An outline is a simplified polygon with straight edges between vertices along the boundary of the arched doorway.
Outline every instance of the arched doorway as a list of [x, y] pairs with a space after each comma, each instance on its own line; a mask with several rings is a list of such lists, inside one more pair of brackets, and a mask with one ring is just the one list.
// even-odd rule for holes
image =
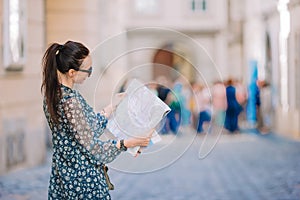
[[179, 43], [167, 43], [155, 52], [153, 59], [153, 79], [156, 79], [157, 77], [164, 76], [171, 80], [172, 81], [176, 80], [179, 76], [181, 76], [190, 82], [193, 82], [195, 79], [195, 71], [191, 63], [191, 56], [186, 47]]

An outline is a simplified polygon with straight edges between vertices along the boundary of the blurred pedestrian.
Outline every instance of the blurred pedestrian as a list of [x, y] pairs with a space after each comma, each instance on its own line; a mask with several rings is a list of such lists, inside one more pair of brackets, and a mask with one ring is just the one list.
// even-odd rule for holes
[[178, 113], [181, 123], [181, 125], [185, 126], [190, 124], [190, 111], [188, 108], [188, 95], [186, 92], [186, 88], [185, 88], [183, 83], [179, 81], [176, 81], [173, 88], [174, 94], [175, 95], [177, 100], [179, 104], [179, 108]]
[[[264, 80], [258, 80], [257, 83], [258, 89], [256, 95], [256, 106], [257, 124], [257, 130], [262, 133], [267, 133], [268, 131], [268, 129], [265, 122], [268, 111], [267, 107], [264, 102], [264, 105], [262, 109], [261, 92], [261, 90], [267, 87], [267, 85]], [[262, 90], [264, 91], [264, 98], [267, 98], [266, 97], [266, 90]], [[270, 104], [271, 106], [271, 102], [267, 102]], [[263, 99], [265, 100], [267, 99]]]
[[210, 105], [211, 95], [208, 87], [205, 87], [199, 83], [198, 88], [195, 92], [196, 110], [196, 127], [197, 133], [201, 133], [205, 131], [204, 125], [205, 127], [211, 120], [211, 103]]
[[234, 86], [233, 81], [232, 79], [229, 79], [227, 83], [226, 92], [227, 103], [227, 107], [226, 111], [224, 127], [229, 131], [232, 133], [239, 130], [238, 123], [238, 117], [241, 112], [243, 108], [242, 107], [238, 102], [236, 98], [236, 90]]
[[213, 113], [213, 117], [216, 125], [224, 127], [225, 116], [227, 105], [226, 92], [226, 88], [223, 82], [219, 81], [216, 81], [213, 86], [212, 89], [212, 95]]
[[272, 123], [272, 110], [273, 112], [272, 102], [271, 87], [269, 83], [265, 81], [263, 81], [262, 83], [261, 81], [260, 88], [261, 106], [260, 106], [262, 117], [263, 122], [262, 127], [260, 127], [259, 131], [263, 134], [270, 132]]
[[[169, 101], [170, 97], [168, 98], [170, 91], [171, 91], [169, 87], [170, 87], [170, 84], [168, 79], [164, 76], [159, 76], [156, 81], [157, 83], [157, 94], [160, 99], [168, 105], [170, 105], [171, 101], [170, 100]], [[167, 117], [166, 117], [164, 118], [163, 118], [159, 125], [160, 128], [159, 133], [163, 134], [167, 134], [169, 130], [168, 121], [169, 121]]]
[[236, 90], [236, 97], [237, 101], [242, 107], [242, 112], [240, 113], [238, 118], [239, 124], [240, 127], [245, 126], [246, 126], [247, 122], [246, 110], [247, 106], [248, 98], [248, 94], [246, 85], [244, 84], [242, 80], [236, 79], [234, 82], [234, 86]]
[[178, 132], [181, 121], [181, 105], [180, 100], [178, 96], [179, 95], [175, 93], [174, 90], [170, 90], [170, 92], [168, 92], [166, 99], [166, 101], [170, 108], [171, 109], [169, 113], [167, 114], [166, 119], [165, 129], [168, 131], [166, 132], [170, 131], [174, 134], [177, 134]]
[[106, 127], [107, 120], [113, 111], [114, 105], [110, 105], [106, 107], [99, 113], [94, 112], [93, 108], [88, 105], [86, 101], [79, 92], [73, 89], [74, 84], [80, 84], [84, 82], [86, 78], [90, 76], [92, 72], [92, 62], [89, 50], [83, 44], [73, 41], [69, 41], [64, 44], [53, 43], [46, 51], [43, 57], [43, 80], [41, 88], [44, 96], [44, 112], [52, 133], [53, 150], [52, 167], [48, 192], [48, 199], [110, 199], [108, 184], [105, 178], [105, 164], [114, 160], [120, 153], [128, 148], [138, 146], [147, 146], [151, 137], [137, 139], [133, 138], [125, 140], [111, 140], [103, 141], [98, 138], [103, 132]]

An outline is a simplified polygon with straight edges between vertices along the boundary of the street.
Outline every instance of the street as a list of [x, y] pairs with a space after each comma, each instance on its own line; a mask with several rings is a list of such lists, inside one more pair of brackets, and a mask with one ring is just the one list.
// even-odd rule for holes
[[[272, 199], [277, 199], [292, 200], [300, 199], [300, 142], [292, 141], [272, 134], [262, 135], [244, 133], [235, 135], [226, 134], [222, 134], [216, 145], [209, 153], [202, 157], [199, 154], [200, 146], [204, 139], [205, 135], [197, 135], [185, 152], [168, 165], [164, 164], [161, 168], [156, 167], [153, 171], [144, 168], [146, 172], [132, 173], [129, 171], [135, 167], [127, 168], [115, 168], [120, 164], [112, 165], [109, 171], [110, 178], [116, 189], [111, 192], [112, 199], [148, 199], [146, 200], [155, 199], [190, 200], [196, 199], [221, 200], [236, 200], [241, 199], [245, 200]], [[44, 165], [35, 168], [24, 170], [20, 170], [6, 175], [0, 176], [0, 200], [40, 200], [47, 199], [47, 190], [50, 171], [50, 152], [47, 161]], [[171, 135], [162, 136], [163, 140], [162, 144], [156, 145], [163, 145], [165, 141], [176, 139], [174, 146], [180, 148], [180, 145], [184, 145], [187, 137], [182, 134], [177, 136]], [[163, 158], [153, 161], [153, 166], [157, 166], [154, 163], [166, 160], [166, 155]], [[144, 163], [139, 163], [141, 169]]]

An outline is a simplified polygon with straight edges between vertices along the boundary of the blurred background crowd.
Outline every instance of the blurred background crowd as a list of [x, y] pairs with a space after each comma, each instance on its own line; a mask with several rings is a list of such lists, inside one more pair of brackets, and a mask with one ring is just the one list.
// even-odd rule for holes
[[[271, 132], [271, 119], [272, 109], [270, 105], [270, 93], [264, 88], [269, 87], [267, 83], [257, 80], [254, 85], [244, 85], [241, 81], [232, 79], [221, 81], [215, 81], [210, 85], [206, 85], [200, 82], [195, 82], [189, 83], [179, 78], [174, 81], [165, 76], [161, 76], [156, 80], [147, 83], [148, 88], [172, 109], [163, 120], [159, 126], [159, 130], [161, 134], [170, 134], [168, 133], [179, 134], [179, 127], [191, 127], [198, 133], [210, 133], [214, 132], [213, 127], [216, 126], [224, 128], [227, 132], [231, 134], [249, 130], [263, 134]], [[130, 81], [126, 80], [120, 88], [118, 92], [126, 92], [126, 86]]]

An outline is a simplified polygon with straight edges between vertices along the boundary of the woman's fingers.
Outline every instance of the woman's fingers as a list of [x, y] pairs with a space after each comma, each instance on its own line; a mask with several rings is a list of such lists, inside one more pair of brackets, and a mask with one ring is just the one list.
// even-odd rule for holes
[[139, 146], [148, 146], [148, 142], [149, 143], [147, 138], [142, 138], [144, 139], [140, 139], [138, 147]]
[[148, 135], [148, 137], [150, 137], [151, 138], [155, 130], [156, 129], [151, 129]]
[[128, 139], [127, 142], [126, 142], [129, 148], [131, 147], [140, 146], [145, 147], [149, 145], [152, 135], [153, 134], [155, 129], [151, 129], [149, 132], [148, 136], [147, 137], [143, 137], [137, 138], [136, 137]]
[[126, 94], [125, 92], [121, 93], [117, 93], [113, 99], [113, 104], [116, 108], [120, 103], [124, 98], [125, 98]]
[[144, 146], [144, 147], [148, 146], [151, 139], [151, 137], [147, 137], [145, 138], [141, 138], [137, 139], [139, 140], [139, 145], [136, 146]]
[[136, 153], [135, 157], [139, 156], [140, 155], [142, 151], [140, 150], [143, 148], [139, 148], [139, 149]]

